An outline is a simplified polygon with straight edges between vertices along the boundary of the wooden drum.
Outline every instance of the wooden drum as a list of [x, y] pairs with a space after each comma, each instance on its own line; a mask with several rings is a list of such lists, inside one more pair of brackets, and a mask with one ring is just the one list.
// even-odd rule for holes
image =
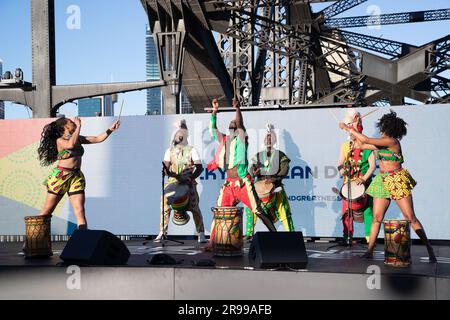
[[51, 238], [51, 216], [29, 216], [25, 218], [26, 232], [26, 236], [24, 245], [23, 250], [26, 258], [36, 258], [49, 257], [53, 255], [52, 249]]
[[213, 254], [216, 256], [243, 256], [243, 223], [242, 216], [243, 208], [239, 207], [213, 207], [212, 209], [214, 217], [214, 231], [215, 233], [213, 245]]
[[384, 262], [386, 266], [387, 265], [397, 267], [408, 267], [411, 263], [411, 255], [410, 220], [384, 220], [385, 240], [385, 258]]

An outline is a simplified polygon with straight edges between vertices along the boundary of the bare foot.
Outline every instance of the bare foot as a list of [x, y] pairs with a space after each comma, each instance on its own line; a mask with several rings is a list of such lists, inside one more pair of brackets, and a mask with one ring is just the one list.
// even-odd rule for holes
[[213, 250], [213, 244], [211, 242], [207, 242], [209, 243], [204, 247], [202, 249], [203, 251], [208, 252], [212, 252]]

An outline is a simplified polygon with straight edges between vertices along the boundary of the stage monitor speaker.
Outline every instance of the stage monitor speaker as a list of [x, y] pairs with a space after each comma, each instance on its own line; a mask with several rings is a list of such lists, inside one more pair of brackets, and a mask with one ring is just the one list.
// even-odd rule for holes
[[122, 265], [127, 263], [130, 253], [127, 247], [120, 239], [110, 232], [101, 230], [75, 230], [66, 245], [60, 257], [66, 264], [87, 265]]
[[308, 257], [306, 251], [302, 232], [258, 232], [254, 235], [249, 252], [249, 261], [251, 266], [255, 268], [266, 269], [274, 269], [279, 267], [283, 268], [304, 269], [306, 268], [308, 261]]

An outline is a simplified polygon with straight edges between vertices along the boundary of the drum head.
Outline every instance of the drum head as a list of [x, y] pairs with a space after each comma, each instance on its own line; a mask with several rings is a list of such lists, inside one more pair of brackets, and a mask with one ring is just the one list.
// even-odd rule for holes
[[403, 224], [405, 225], [410, 224], [410, 220], [398, 219], [391, 219], [389, 220], [384, 220], [383, 223], [396, 224]]
[[272, 191], [274, 187], [273, 183], [266, 183], [266, 182], [262, 180], [255, 183], [255, 189], [260, 199], [261, 198], [265, 198], [269, 196]]
[[243, 209], [243, 207], [231, 206], [218, 206], [216, 207], [211, 207], [211, 209], [213, 212], [218, 211], [242, 211]]
[[182, 184], [178, 182], [174, 182], [169, 184], [164, 188], [164, 194], [165, 196], [168, 200], [169, 204], [177, 201], [178, 200], [185, 198], [189, 191], [189, 186], [186, 184]]
[[361, 197], [365, 194], [365, 188], [364, 184], [357, 184], [356, 181], [351, 181], [350, 186], [350, 197], [348, 197], [348, 182], [342, 185], [340, 194], [342, 198], [346, 199], [355, 200]]

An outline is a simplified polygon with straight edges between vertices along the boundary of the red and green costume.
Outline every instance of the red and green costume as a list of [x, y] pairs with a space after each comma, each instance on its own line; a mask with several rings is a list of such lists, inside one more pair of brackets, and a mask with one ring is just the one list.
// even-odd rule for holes
[[[342, 151], [346, 155], [345, 162], [346, 163], [350, 162], [351, 167], [351, 171], [350, 175], [352, 180], [358, 178], [362, 178], [366, 174], [369, 169], [369, 162], [368, 160], [373, 150], [365, 150], [358, 148], [353, 148], [350, 151], [350, 142], [346, 142], [342, 144]], [[352, 238], [354, 229], [353, 226], [353, 221], [347, 212], [348, 204], [346, 200], [342, 199], [343, 228], [344, 238], [348, 237]], [[367, 203], [363, 213], [365, 234], [366, 238], [370, 236], [370, 231], [373, 218], [373, 213], [372, 209], [373, 205], [373, 198], [367, 195]], [[367, 186], [371, 183], [371, 178], [366, 181]], [[345, 183], [348, 177], [344, 177]]]
[[[217, 202], [217, 206], [221, 207], [226, 206], [235, 206], [241, 202], [251, 210], [256, 215], [260, 218], [270, 231], [277, 231], [271, 222], [266, 216], [254, 187], [252, 178], [248, 172], [247, 150], [248, 146], [246, 133], [243, 129], [237, 130], [237, 134], [231, 135], [223, 135], [217, 128], [216, 122], [217, 118], [213, 113], [210, 119], [210, 131], [211, 135], [215, 141], [219, 142], [219, 147], [215, 154], [214, 159], [208, 165], [208, 170], [213, 171], [219, 168], [226, 170], [236, 168], [238, 177], [234, 178], [227, 177], [221, 188]], [[211, 228], [211, 234], [210, 239], [214, 240], [214, 228]]]

